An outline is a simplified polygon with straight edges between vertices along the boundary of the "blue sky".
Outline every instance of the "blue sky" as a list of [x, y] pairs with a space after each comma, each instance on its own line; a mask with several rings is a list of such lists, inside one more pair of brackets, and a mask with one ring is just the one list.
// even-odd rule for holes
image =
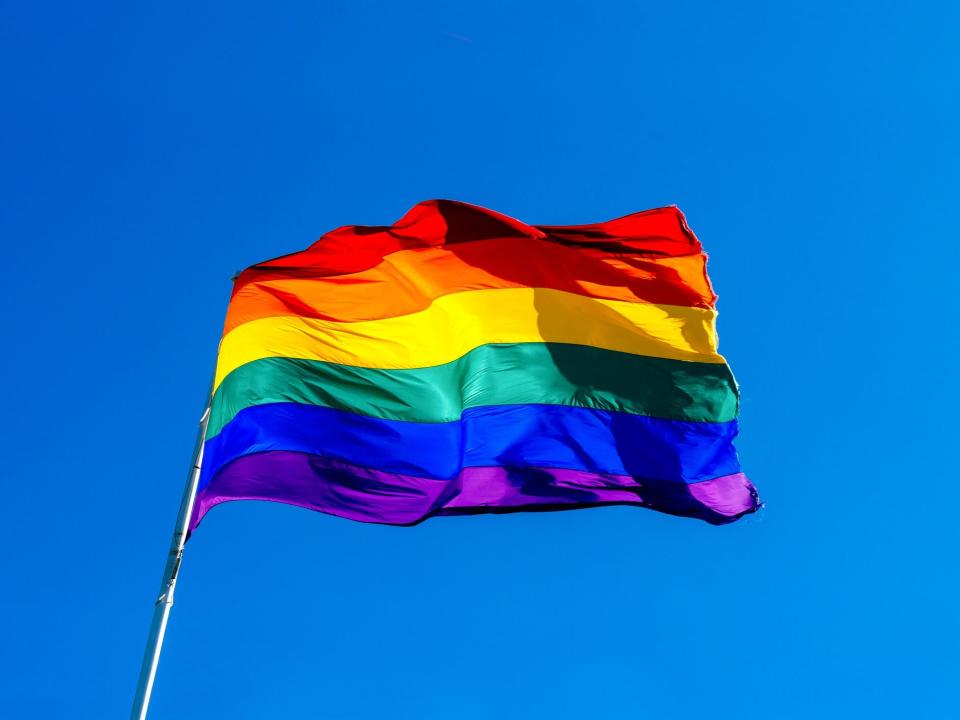
[[157, 585], [216, 349], [232, 273], [254, 262], [304, 247], [332, 226], [389, 223], [418, 200], [442, 196], [478, 203], [534, 223], [589, 223], [672, 202], [680, 205], [707, 248], [719, 299], [721, 346], [743, 387], [741, 459], [768, 505], [762, 513], [723, 529], [631, 508], [433, 520], [412, 529], [369, 526], [270, 503], [234, 503], [215, 509], [189, 543], [154, 698], [154, 718], [377, 718], [956, 718], [960, 646], [956, 560], [956, 377], [957, 198], [960, 193], [958, 14], [955, 3], [295, 3], [71, 4], [5, 4], [1, 15], [0, 230], [5, 261], [2, 443], [6, 550], [0, 604], [0, 707], [8, 718], [108, 718], [128, 712]]

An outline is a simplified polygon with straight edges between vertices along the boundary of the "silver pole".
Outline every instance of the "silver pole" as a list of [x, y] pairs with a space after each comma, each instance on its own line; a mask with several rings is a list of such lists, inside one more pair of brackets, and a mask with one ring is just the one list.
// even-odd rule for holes
[[190, 521], [195, 501], [203, 454], [203, 447], [210, 411], [209, 405], [201, 419], [192, 467], [186, 484], [169, 550], [158, 597], [155, 602], [154, 614], [142, 663], [140, 675], [131, 713], [131, 720], [145, 720], [147, 713], [167, 623], [174, 600], [174, 592]]

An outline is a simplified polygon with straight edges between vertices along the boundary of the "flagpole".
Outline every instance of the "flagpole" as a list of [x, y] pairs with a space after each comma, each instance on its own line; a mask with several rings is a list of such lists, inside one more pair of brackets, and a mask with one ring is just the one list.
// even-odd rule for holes
[[174, 592], [196, 496], [202, 461], [204, 441], [210, 412], [209, 405], [201, 418], [192, 465], [184, 491], [165, 566], [158, 596], [155, 605], [152, 622], [142, 663], [137, 689], [130, 716], [131, 720], [145, 720], [147, 713], [167, 623], [174, 600]]

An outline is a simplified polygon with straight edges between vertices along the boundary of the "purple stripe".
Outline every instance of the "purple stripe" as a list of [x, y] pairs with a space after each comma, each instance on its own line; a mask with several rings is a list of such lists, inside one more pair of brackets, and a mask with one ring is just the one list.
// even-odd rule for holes
[[267, 500], [291, 504], [358, 521], [403, 525], [413, 524], [435, 515], [445, 515], [574, 508], [621, 504], [640, 505], [673, 514], [700, 518], [716, 525], [731, 522], [742, 515], [756, 510], [759, 505], [756, 491], [744, 474], [738, 473], [690, 484], [564, 469], [481, 467], [466, 468], [454, 479], [435, 479], [373, 470], [319, 456], [287, 451], [272, 451], [240, 457], [221, 470], [198, 495], [190, 525], [191, 532], [213, 505], [232, 500]]

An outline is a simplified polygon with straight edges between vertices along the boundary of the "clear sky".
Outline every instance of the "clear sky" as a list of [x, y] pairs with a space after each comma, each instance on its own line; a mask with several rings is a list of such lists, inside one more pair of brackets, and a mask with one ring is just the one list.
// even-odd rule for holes
[[299, 249], [338, 224], [388, 224], [419, 200], [444, 196], [484, 205], [533, 223], [584, 223], [676, 202], [706, 246], [719, 301], [721, 346], [743, 387], [741, 459], [768, 505], [762, 513], [722, 528], [633, 508], [435, 519], [413, 528], [371, 526], [269, 503], [232, 503], [213, 510], [188, 546], [154, 698], [154, 718], [412, 719], [489, 718], [954, 718], [960, 716], [956, 492], [957, 357], [957, 201], [960, 196], [958, 14], [956, 3], [833, 2], [798, 3], [416, 3], [5, 3], [0, 16], [0, 238], [4, 255], [2, 469], [5, 544], [0, 602], [0, 714], [9, 718], [112, 718], [128, 713], [153, 602], [215, 354], [233, 272], [254, 262]]

